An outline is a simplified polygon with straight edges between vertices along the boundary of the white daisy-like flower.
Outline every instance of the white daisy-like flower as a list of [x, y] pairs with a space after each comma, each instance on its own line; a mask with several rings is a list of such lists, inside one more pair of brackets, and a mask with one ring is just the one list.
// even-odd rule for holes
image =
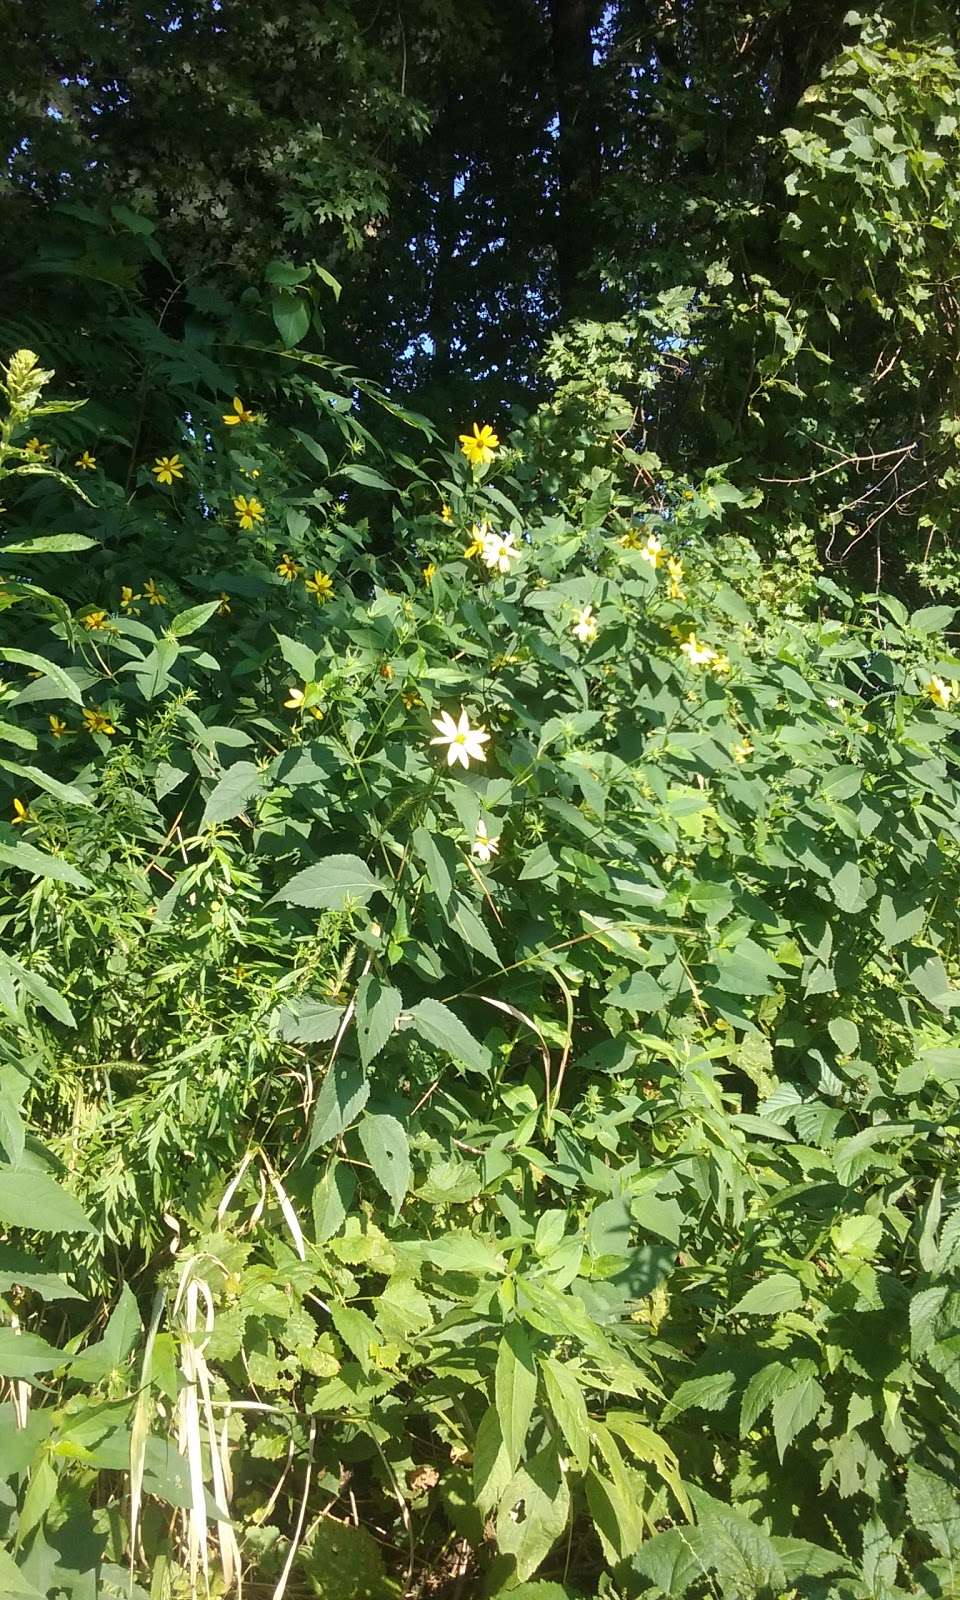
[[492, 838], [488, 835], [485, 823], [479, 819], [476, 826], [475, 837], [471, 847], [472, 854], [485, 865], [498, 852], [499, 842], [497, 837]]
[[709, 665], [717, 661], [719, 655], [711, 646], [699, 642], [692, 631], [686, 640], [680, 646], [680, 652], [686, 656], [691, 666], [702, 666]]
[[573, 625], [573, 631], [580, 643], [589, 644], [595, 641], [598, 631], [598, 625], [591, 606], [587, 605], [578, 613]]
[[511, 563], [520, 559], [523, 552], [518, 548], [514, 534], [488, 533], [484, 538], [480, 558], [491, 571], [496, 570], [507, 575], [511, 569]]
[[431, 746], [448, 745], [447, 758], [449, 767], [458, 762], [467, 770], [471, 761], [483, 761], [487, 758], [483, 746], [491, 737], [483, 727], [472, 728], [466, 712], [461, 710], [459, 721], [455, 721], [449, 713], [443, 711], [439, 719], [433, 719], [433, 725], [438, 731], [438, 736], [430, 740]]

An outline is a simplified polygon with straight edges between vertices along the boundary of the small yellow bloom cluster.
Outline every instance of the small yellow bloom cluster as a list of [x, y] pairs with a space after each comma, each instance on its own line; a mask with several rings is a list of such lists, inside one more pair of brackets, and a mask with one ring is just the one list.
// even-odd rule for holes
[[49, 714], [48, 720], [51, 732], [54, 738], [58, 739], [64, 735], [68, 730], [68, 726], [67, 722], [54, 714]]
[[683, 575], [683, 564], [679, 558], [668, 556], [666, 561], [668, 577], [667, 594], [670, 600], [681, 600], [686, 596], [682, 585]]
[[89, 450], [84, 450], [80, 456], [75, 460], [74, 464], [76, 468], [84, 470], [94, 470], [97, 464], [95, 456], [91, 454]]
[[286, 582], [293, 582], [301, 574], [303, 569], [301, 564], [288, 554], [284, 553], [283, 557], [276, 567], [277, 574]]
[[960, 682], [954, 681], [948, 681], [935, 674], [928, 681], [925, 692], [937, 707], [943, 710], [948, 710], [953, 702], [960, 702]]
[[462, 453], [473, 468], [483, 467], [495, 458], [500, 442], [499, 438], [490, 425], [485, 424], [481, 426], [475, 422], [472, 433], [465, 433], [458, 436]]
[[436, 563], [430, 562], [422, 569], [422, 575], [424, 583], [429, 588], [438, 570]]
[[452, 509], [450, 505], [445, 502], [441, 504], [440, 515], [442, 521], [451, 525], [454, 519]]
[[754, 748], [748, 736], [745, 735], [739, 742], [732, 747], [732, 754], [737, 764], [743, 764], [754, 752]]
[[135, 592], [131, 586], [122, 584], [120, 594], [120, 602], [121, 610], [127, 615], [131, 615], [136, 602], [142, 598], [141, 594]]
[[101, 631], [108, 626], [108, 613], [100, 608], [88, 612], [79, 618], [82, 627], [89, 632]]
[[48, 460], [50, 455], [50, 446], [42, 442], [35, 436], [27, 440], [23, 448], [33, 459], [43, 462]]
[[143, 594], [151, 606], [158, 606], [166, 604], [166, 598], [157, 585], [156, 581], [152, 578], [149, 578], [145, 581]]

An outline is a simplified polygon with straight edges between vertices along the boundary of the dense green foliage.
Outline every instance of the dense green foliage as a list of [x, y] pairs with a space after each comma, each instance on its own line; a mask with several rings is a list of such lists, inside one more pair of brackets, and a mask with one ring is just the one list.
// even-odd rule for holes
[[247, 1590], [337, 1600], [513, 1595], [516, 1600], [656, 1600], [669, 1596], [869, 1600], [960, 1595], [960, 1193], [958, 1189], [960, 688], [951, 528], [958, 478], [952, 241], [960, 191], [960, 71], [945, 17], [923, 5], [860, 19], [818, 6], [487, 4], [471, 15], [476, 58], [463, 62], [463, 15], [440, 1], [316, 7], [312, 34], [266, 6], [118, 7], [64, 0], [26, 17], [0, 73], [9, 89], [0, 336], [0, 1596], [91, 1599]]

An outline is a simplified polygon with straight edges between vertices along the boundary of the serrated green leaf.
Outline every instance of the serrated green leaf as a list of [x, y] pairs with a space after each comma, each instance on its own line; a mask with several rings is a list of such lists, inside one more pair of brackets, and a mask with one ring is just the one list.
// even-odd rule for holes
[[487, 1075], [491, 1066], [489, 1052], [478, 1042], [454, 1013], [439, 1001], [428, 998], [415, 1005], [409, 1014], [412, 1024], [423, 1038], [469, 1068]]
[[364, 905], [375, 892], [388, 893], [386, 886], [372, 874], [364, 862], [355, 855], [343, 854], [330, 856], [298, 873], [273, 898], [288, 904], [295, 904], [310, 908], [343, 909], [349, 900]]
[[361, 1119], [358, 1130], [361, 1144], [375, 1176], [391, 1200], [394, 1216], [398, 1215], [404, 1198], [409, 1188], [411, 1171], [407, 1136], [402, 1124], [390, 1115], [366, 1113]]

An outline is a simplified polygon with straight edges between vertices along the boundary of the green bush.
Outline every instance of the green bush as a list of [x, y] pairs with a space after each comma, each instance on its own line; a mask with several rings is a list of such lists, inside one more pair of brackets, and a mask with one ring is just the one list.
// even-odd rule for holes
[[[356, 1593], [398, 1593], [433, 1570], [499, 1594], [605, 1594], [949, 1595], [957, 1582], [960, 1209], [952, 1176], [957, 1145], [958, 660], [944, 638], [953, 610], [853, 599], [813, 570], [763, 567], [730, 522], [745, 498], [720, 472], [693, 484], [663, 474], [650, 497], [594, 412], [578, 475], [564, 442], [572, 398], [470, 459], [386, 396], [304, 357], [253, 397], [248, 372], [217, 366], [174, 404], [163, 444], [128, 461], [45, 401], [48, 376], [22, 351], [8, 363], [0, 467], [12, 517], [2, 562], [0, 1102], [4, 1422], [0, 1573], [39, 1592], [120, 1592], [128, 1559], [153, 1594], [248, 1576], [330, 1593], [326, 1558], [346, 1547]], [[269, 420], [279, 386], [301, 423]]]

